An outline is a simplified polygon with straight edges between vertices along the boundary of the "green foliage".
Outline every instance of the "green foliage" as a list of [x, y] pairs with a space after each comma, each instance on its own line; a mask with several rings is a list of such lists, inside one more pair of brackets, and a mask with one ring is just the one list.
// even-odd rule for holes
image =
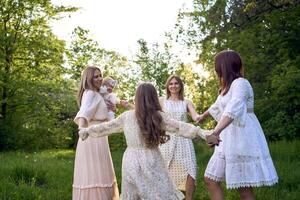
[[[58, 199], [71, 199], [72, 191], [73, 164], [75, 151], [67, 150], [51, 150], [34, 153], [14, 152], [4, 152], [0, 153], [0, 199], [12, 199], [17, 200], [22, 199], [26, 199], [30, 200], [35, 199], [47, 200]], [[269, 144], [270, 150], [279, 178], [279, 183], [272, 187], [253, 188], [257, 199], [264, 200], [274, 199], [279, 200], [295, 200], [299, 198], [300, 176], [300, 171], [296, 170], [300, 163], [300, 160], [298, 152], [300, 141], [296, 140], [292, 142], [281, 141]], [[203, 179], [203, 174], [209, 159], [214, 149], [208, 149], [203, 142], [195, 141], [194, 143], [197, 158], [198, 170], [197, 185], [194, 199], [200, 199], [209, 200], [207, 189]], [[119, 149], [118, 144], [115, 143], [110, 146], [112, 150], [112, 156], [117, 178], [119, 189], [121, 186], [121, 166], [124, 149]], [[226, 190], [224, 184], [222, 186], [225, 190], [225, 198], [229, 200], [240, 199], [236, 190]], [[31, 177], [39, 177], [43, 184], [29, 184]], [[110, 142], [116, 138], [120, 139], [122, 135], [115, 135], [115, 138], [109, 137]], [[14, 180], [21, 180], [26, 178], [28, 182], [22, 181], [17, 182]]]
[[[252, 84], [255, 94], [255, 111], [260, 119], [265, 132], [269, 139], [277, 140], [283, 138], [291, 139], [300, 136], [299, 122], [299, 105], [300, 57], [299, 39], [300, 5], [299, 1], [256, 1], [218, 0], [204, 1], [194, 0], [194, 11], [180, 13], [177, 28], [177, 37], [179, 41], [184, 41], [187, 47], [193, 47], [199, 50], [199, 62], [213, 75], [214, 68], [212, 59], [217, 52], [226, 49], [233, 49], [240, 53], [244, 62], [246, 77]], [[217, 91], [215, 86], [211, 86], [212, 82], [217, 82], [216, 77], [210, 77], [213, 81], [206, 84], [208, 96], [216, 96]], [[188, 22], [190, 26], [187, 29], [182, 27]], [[204, 100], [210, 102], [211, 99]]]
[[13, 170], [12, 169], [12, 174], [9, 176], [15, 181], [16, 185], [20, 185], [20, 184], [24, 183], [30, 186], [36, 186], [41, 187], [46, 184], [46, 171], [42, 170], [40, 170], [34, 171], [31, 167], [27, 166], [15, 166]]
[[[52, 32], [48, 22], [67, 12], [73, 12], [77, 8], [67, 7], [57, 7], [53, 5], [50, 0], [37, 1], [39, 0], [23, 1], [1, 0], [0, 17], [0, 87], [1, 113], [2, 117], [0, 120], [0, 134], [1, 140], [0, 145], [0, 149], [21, 149], [19, 148], [31, 149], [51, 147], [65, 147], [64, 139], [69, 137], [69, 133], [61, 131], [64, 129], [59, 124], [63, 123], [68, 123], [69, 117], [73, 115], [74, 103], [70, 103], [68, 98], [72, 93], [72, 83], [64, 79], [65, 70], [63, 66], [64, 41], [59, 40]], [[61, 118], [59, 117], [69, 109], [68, 117]], [[39, 140], [35, 138], [44, 138]]]
[[160, 46], [157, 44], [152, 45], [152, 48], [149, 48], [146, 41], [142, 39], [141, 38], [138, 42], [139, 46], [139, 50], [137, 54], [136, 53], [136, 58], [134, 62], [140, 67], [141, 75], [141, 80], [144, 81], [149, 81], [151, 82], [157, 87], [158, 93], [161, 97], [164, 93], [165, 87], [165, 83], [170, 73], [170, 71], [173, 71], [174, 66], [171, 66], [170, 60], [172, 55], [170, 54], [168, 45], [166, 44], [165, 44], [163, 49], [160, 49]]
[[137, 80], [136, 70], [131, 66], [126, 57], [123, 56], [116, 52], [106, 50], [100, 46], [100, 44], [92, 39], [89, 34], [89, 31], [84, 29], [80, 27], [76, 27], [73, 32], [71, 43], [66, 52], [67, 58], [68, 58], [67, 62], [70, 67], [69, 73], [73, 79], [77, 82], [80, 80], [81, 72], [89, 65], [97, 66], [102, 70], [103, 76], [110, 76], [117, 80], [119, 84], [116, 91], [121, 98], [131, 99], [134, 94], [135, 89]]

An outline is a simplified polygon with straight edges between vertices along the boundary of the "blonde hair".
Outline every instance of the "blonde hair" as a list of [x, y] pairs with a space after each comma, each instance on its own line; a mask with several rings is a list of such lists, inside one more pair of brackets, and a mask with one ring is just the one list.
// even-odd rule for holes
[[80, 108], [81, 104], [82, 96], [85, 90], [90, 89], [88, 90], [98, 91], [99, 89], [93, 83], [93, 78], [95, 71], [97, 71], [98, 70], [101, 74], [101, 70], [99, 68], [92, 66], [87, 66], [82, 73], [81, 79], [77, 95], [77, 103]]
[[107, 83], [113, 87], [115, 87], [117, 84], [118, 83], [117, 80], [112, 79], [114, 78], [109, 77], [105, 77], [103, 80], [102, 84], [107, 84]]

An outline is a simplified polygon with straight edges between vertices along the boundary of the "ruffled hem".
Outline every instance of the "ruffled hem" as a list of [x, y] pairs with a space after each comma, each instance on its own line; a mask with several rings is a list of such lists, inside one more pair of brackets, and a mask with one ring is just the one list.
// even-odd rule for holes
[[207, 172], [206, 171], [204, 175], [207, 179], [208, 178], [216, 182], [220, 182], [224, 180], [224, 178], [216, 176]]
[[[128, 200], [137, 199], [137, 197], [145, 197], [149, 195], [143, 194], [132, 194], [128, 192], [124, 193], [121, 193], [121, 196], [120, 196], [122, 200]], [[174, 194], [174, 195], [169, 196], [162, 198], [165, 200], [183, 200], [185, 197], [181, 191], [177, 190], [176, 190]]]
[[227, 189], [235, 189], [245, 187], [256, 187], [267, 186], [271, 186], [277, 183], [278, 183], [278, 179], [279, 178], [268, 181], [251, 182], [246, 182], [236, 183], [228, 184], [226, 185]]
[[74, 185], [73, 183], [72, 187], [78, 189], [84, 189], [95, 188], [100, 187], [104, 188], [113, 187], [114, 184], [116, 184], [116, 181], [112, 182], [114, 183], [108, 184], [97, 184], [83, 185], [85, 186], [81, 185]]

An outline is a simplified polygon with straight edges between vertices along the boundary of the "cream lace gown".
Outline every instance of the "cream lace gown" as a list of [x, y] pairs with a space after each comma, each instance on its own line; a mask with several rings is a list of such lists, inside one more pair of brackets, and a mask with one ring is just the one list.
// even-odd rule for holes
[[254, 96], [252, 88], [249, 82], [243, 78], [239, 78], [234, 80], [227, 94], [223, 96], [219, 95], [215, 103], [209, 108], [209, 112], [214, 119], [219, 121], [223, 115], [232, 118], [233, 122], [221, 132], [220, 136], [222, 141], [216, 148], [209, 162], [204, 176], [216, 181], [220, 181], [225, 178], [226, 182], [227, 188], [254, 187], [266, 185], [268, 186], [277, 183], [278, 179], [277, 174], [272, 161], [263, 131], [257, 118], [253, 111], [254, 107]]
[[[164, 144], [160, 145], [160, 150], [171, 177], [177, 188], [185, 192], [185, 187], [188, 174], [196, 181], [197, 170], [197, 166], [195, 152], [193, 144], [191, 139], [187, 138], [180, 137], [167, 133], [171, 136], [170, 141]], [[185, 122], [187, 121], [187, 101], [178, 101], [168, 100], [165, 98], [161, 98], [160, 100], [164, 111], [173, 119]]]
[[[80, 138], [78, 141], [75, 158], [73, 185], [73, 200], [119, 200], [119, 195], [116, 180], [107, 137], [101, 138], [89, 138], [83, 142]], [[88, 125], [98, 124], [107, 119], [107, 108], [103, 99], [99, 93], [89, 90], [87, 90], [83, 93], [81, 107], [74, 120], [78, 124], [78, 118], [83, 117], [88, 121]]]
[[[177, 190], [171, 179], [165, 166], [160, 152], [158, 148], [150, 149], [146, 147], [135, 116], [135, 112], [133, 110], [122, 113], [118, 118], [111, 121], [90, 127], [86, 129], [89, 133], [90, 137], [100, 137], [115, 133], [120, 133], [124, 130], [127, 146], [127, 148], [123, 156], [122, 167], [122, 188], [121, 199], [124, 200], [176, 200], [184, 198], [183, 194]], [[199, 134], [203, 139], [207, 133], [203, 131], [198, 127], [171, 119], [164, 113], [161, 113], [162, 115], [166, 130], [170, 131], [177, 135], [190, 138], [194, 138]]]

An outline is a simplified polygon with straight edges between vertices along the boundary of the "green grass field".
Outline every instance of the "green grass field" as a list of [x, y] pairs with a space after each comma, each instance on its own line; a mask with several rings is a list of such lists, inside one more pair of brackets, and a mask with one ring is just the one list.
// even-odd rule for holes
[[[71, 189], [73, 172], [74, 156], [74, 151], [70, 150], [48, 150], [46, 151], [29, 153], [23, 152], [4, 152], [0, 153], [0, 200], [33, 200], [37, 199], [46, 200], [71, 200]], [[295, 200], [300, 198], [300, 156], [299, 152], [300, 148], [300, 141], [289, 142], [281, 141], [269, 144], [271, 152], [280, 180], [276, 186], [270, 187], [266, 187], [255, 189], [256, 196], [258, 200], [271, 200], [275, 199], [282, 200]], [[208, 199], [208, 193], [202, 178], [205, 167], [212, 153], [212, 149], [208, 150], [202, 142], [196, 141], [195, 146], [199, 169], [196, 194], [194, 199]], [[113, 147], [112, 154], [119, 185], [121, 181], [121, 162], [123, 150], [117, 150]], [[225, 190], [226, 199], [233, 200], [238, 199], [238, 193], [235, 191], [229, 191]]]

